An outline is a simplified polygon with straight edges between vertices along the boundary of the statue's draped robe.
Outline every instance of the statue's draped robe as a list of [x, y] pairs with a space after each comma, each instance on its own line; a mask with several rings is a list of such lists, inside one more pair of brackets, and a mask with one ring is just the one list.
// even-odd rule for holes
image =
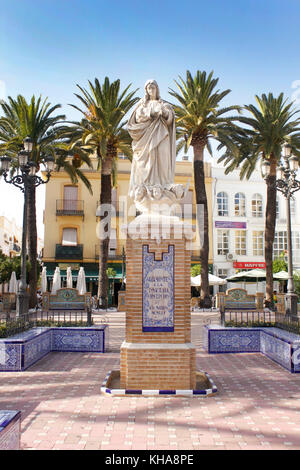
[[[142, 99], [132, 114], [129, 120], [127, 128], [133, 140], [132, 144], [133, 152], [133, 156], [130, 181], [129, 194], [133, 194], [134, 189], [139, 185], [144, 184], [147, 186], [159, 185], [166, 186], [174, 183], [175, 164], [176, 156], [176, 141], [174, 112], [172, 106], [162, 100], [156, 100], [145, 102]], [[163, 106], [168, 113], [167, 120], [161, 117], [151, 118], [151, 112], [152, 108], [159, 109]]]

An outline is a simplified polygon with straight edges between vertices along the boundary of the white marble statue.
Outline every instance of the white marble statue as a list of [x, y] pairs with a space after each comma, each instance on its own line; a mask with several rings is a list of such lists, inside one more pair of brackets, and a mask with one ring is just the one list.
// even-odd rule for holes
[[132, 140], [133, 156], [129, 189], [129, 194], [134, 200], [137, 208], [142, 212], [166, 212], [166, 208], [175, 203], [184, 196], [185, 191], [182, 185], [175, 185], [174, 180], [176, 153], [176, 136], [174, 111], [172, 105], [160, 98], [159, 88], [156, 80], [148, 80], [145, 85], [145, 96], [140, 101], [130, 117], [127, 128]]

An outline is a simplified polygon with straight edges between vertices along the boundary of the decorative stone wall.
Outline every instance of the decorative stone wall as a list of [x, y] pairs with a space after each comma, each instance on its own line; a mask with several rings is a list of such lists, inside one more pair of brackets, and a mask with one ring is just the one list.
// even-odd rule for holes
[[191, 343], [190, 282], [190, 251], [187, 247], [187, 240], [191, 235], [191, 231], [175, 218], [171, 222], [168, 230], [166, 222], [170, 222], [170, 218], [157, 217], [147, 220], [142, 216], [135, 219], [135, 223], [140, 222], [140, 232], [133, 235], [128, 229], [127, 235], [126, 258], [126, 338], [121, 347], [120, 382], [120, 387], [126, 389], [193, 389], [196, 385], [196, 370], [195, 349]]

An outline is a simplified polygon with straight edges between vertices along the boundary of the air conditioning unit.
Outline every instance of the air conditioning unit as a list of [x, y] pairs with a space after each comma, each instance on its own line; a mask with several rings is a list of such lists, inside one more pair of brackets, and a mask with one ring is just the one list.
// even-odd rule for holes
[[234, 257], [234, 255], [230, 253], [227, 253], [226, 257], [227, 261], [233, 261]]

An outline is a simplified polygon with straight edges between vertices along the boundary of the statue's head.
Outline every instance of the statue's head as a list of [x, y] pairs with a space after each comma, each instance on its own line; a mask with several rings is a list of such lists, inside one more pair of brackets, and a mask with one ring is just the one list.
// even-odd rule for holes
[[161, 198], [162, 194], [162, 188], [158, 185], [156, 186], [154, 186], [152, 192], [153, 198], [157, 200]]
[[157, 83], [154, 79], [151, 79], [147, 80], [144, 87], [145, 91], [145, 100], [147, 101], [151, 99], [152, 98], [152, 94], [155, 93], [155, 99], [160, 99], [160, 95], [159, 88]]

